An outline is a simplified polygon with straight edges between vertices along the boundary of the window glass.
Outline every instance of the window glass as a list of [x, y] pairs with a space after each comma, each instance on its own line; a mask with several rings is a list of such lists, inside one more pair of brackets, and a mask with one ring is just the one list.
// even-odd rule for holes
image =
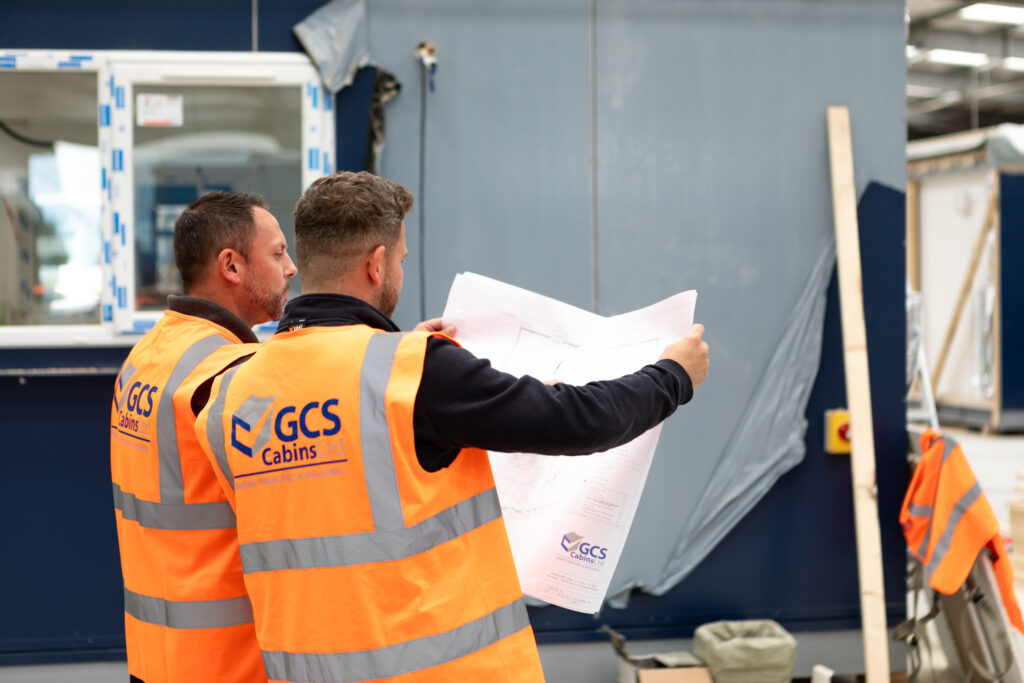
[[100, 229], [101, 189], [97, 118], [97, 78], [94, 72], [0, 72], [0, 325], [100, 323], [101, 267], [102, 242]]
[[[292, 252], [294, 233], [292, 211], [302, 188], [301, 147], [301, 89], [297, 86], [191, 86], [134, 84], [135, 115], [133, 169], [134, 174], [136, 310], [163, 310], [167, 295], [182, 292], [173, 256], [173, 228], [175, 219], [190, 202], [209, 191], [224, 190], [261, 194], [280, 223]], [[293, 295], [299, 294], [299, 282], [293, 281]]]

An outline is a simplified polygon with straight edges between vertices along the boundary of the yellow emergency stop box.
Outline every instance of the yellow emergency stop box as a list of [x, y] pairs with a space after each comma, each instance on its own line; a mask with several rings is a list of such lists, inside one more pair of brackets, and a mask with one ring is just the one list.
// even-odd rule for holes
[[824, 429], [824, 449], [826, 453], [836, 454], [851, 453], [851, 440], [849, 412], [846, 408], [830, 409], [825, 412]]

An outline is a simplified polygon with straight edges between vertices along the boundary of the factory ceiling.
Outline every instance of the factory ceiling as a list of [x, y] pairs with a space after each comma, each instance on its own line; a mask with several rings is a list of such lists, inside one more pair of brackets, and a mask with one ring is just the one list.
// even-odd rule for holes
[[1024, 123], [1024, 2], [963, 2], [959, 0], [907, 0], [907, 106], [908, 138], [913, 139], [1009, 122]]

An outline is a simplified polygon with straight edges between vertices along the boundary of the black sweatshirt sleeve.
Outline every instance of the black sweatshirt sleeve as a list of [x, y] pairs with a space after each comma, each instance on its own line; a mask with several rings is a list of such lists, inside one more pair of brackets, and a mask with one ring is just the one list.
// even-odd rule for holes
[[574, 455], [606, 450], [628, 442], [667, 418], [676, 408], [690, 400], [694, 391], [687, 372], [675, 361], [662, 360], [616, 380], [592, 382], [581, 386], [562, 384], [549, 386], [527, 375], [519, 379], [492, 368], [489, 361], [480, 359], [446, 339], [432, 338], [428, 341], [422, 377], [414, 408], [414, 435], [419, 462], [426, 471], [436, 471], [451, 464], [460, 448], [471, 446], [502, 452]]

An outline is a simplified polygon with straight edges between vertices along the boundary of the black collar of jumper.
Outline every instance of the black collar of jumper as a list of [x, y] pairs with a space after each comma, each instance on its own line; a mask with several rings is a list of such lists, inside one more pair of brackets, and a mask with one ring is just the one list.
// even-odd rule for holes
[[371, 327], [389, 332], [397, 332], [401, 329], [387, 316], [370, 304], [358, 298], [342, 294], [322, 293], [302, 295], [287, 302], [284, 313], [278, 325], [277, 333], [308, 327], [327, 326], [339, 326], [365, 324]]

